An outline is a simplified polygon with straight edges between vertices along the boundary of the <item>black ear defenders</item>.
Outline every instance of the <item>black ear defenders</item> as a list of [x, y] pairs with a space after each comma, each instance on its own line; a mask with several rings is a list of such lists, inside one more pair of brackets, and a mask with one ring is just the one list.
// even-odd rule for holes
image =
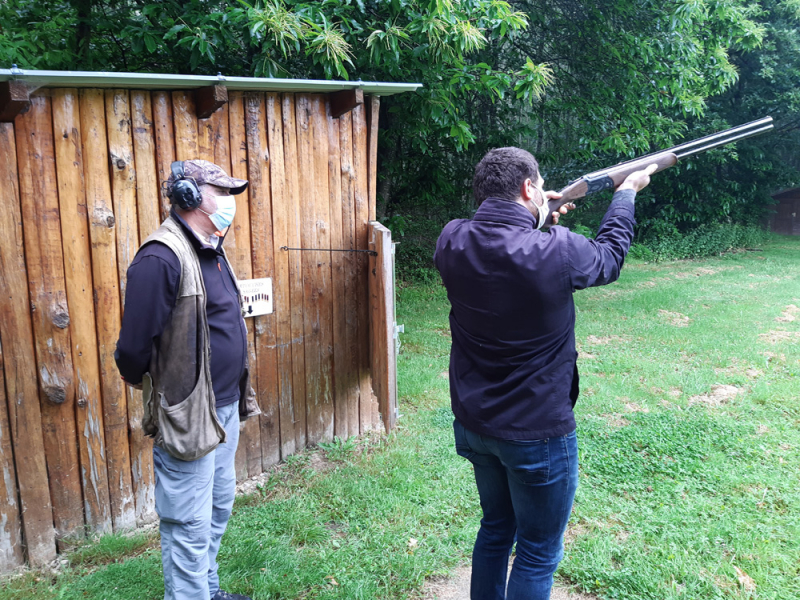
[[173, 204], [177, 204], [181, 209], [190, 210], [197, 208], [202, 202], [201, 194], [196, 183], [193, 179], [185, 177], [183, 161], [176, 161], [171, 164], [171, 170], [173, 177], [173, 183], [168, 193], [168, 197]]

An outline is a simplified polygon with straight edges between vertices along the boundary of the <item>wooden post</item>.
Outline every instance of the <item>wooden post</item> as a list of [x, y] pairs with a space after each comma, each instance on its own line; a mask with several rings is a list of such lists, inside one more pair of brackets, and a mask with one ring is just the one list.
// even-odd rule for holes
[[81, 90], [80, 99], [81, 132], [83, 144], [84, 174], [92, 258], [92, 268], [105, 428], [109, 489], [114, 530], [119, 532], [136, 526], [136, 515], [131, 480], [131, 464], [128, 437], [128, 420], [126, 394], [113, 356], [121, 325], [121, 312], [115, 224], [116, 220], [112, 204], [106, 130], [104, 94], [102, 90]]
[[[345, 333], [345, 350], [347, 381], [347, 418], [349, 435], [358, 435], [360, 430], [359, 423], [359, 406], [360, 388], [359, 367], [358, 308], [357, 297], [359, 293], [358, 280], [358, 271], [360, 260], [360, 253], [347, 253], [345, 257], [344, 283]], [[341, 158], [342, 214], [342, 248], [357, 249], [356, 232], [355, 193], [356, 175], [353, 166], [352, 115], [348, 113], [339, 117], [339, 145]], [[336, 365], [342, 363], [337, 356]]]
[[[249, 188], [235, 197], [237, 206], [236, 215], [232, 228], [237, 243], [231, 257], [239, 279], [251, 279], [253, 275], [252, 267], [250, 209], [250, 197]], [[229, 94], [228, 112], [230, 141], [231, 175], [236, 178], [248, 179], [247, 144], [245, 130], [243, 92], [234, 91]], [[260, 427], [260, 419], [254, 418], [244, 422], [241, 430], [239, 446], [236, 457], [237, 479], [242, 479], [262, 473], [262, 461]], [[254, 318], [247, 318], [246, 322], [248, 334], [248, 359], [252, 386], [258, 395], [258, 365], [255, 347]]]
[[65, 278], [59, 214], [52, 118], [49, 97], [38, 96], [31, 99], [31, 109], [15, 121], [21, 204], [25, 237], [24, 241], [34, 332], [45, 448], [53, 506], [53, 514], [57, 537], [82, 535], [84, 522], [75, 415], [75, 391]]
[[304, 209], [302, 215], [302, 247], [321, 251], [305, 252], [303, 267], [304, 299], [305, 360], [306, 374], [307, 442], [312, 445], [332, 438], [333, 431], [327, 427], [332, 420], [332, 376], [330, 354], [326, 344], [325, 329], [331, 327], [332, 309], [330, 294], [330, 253], [324, 250], [330, 248], [327, 161], [327, 125], [323, 120], [324, 106], [317, 95], [296, 95], [296, 106], [298, 141], [298, 170], [304, 175], [303, 184], [300, 188], [301, 205]]
[[[365, 254], [359, 254], [357, 290], [355, 294], [359, 327], [358, 336], [360, 390], [360, 433], [376, 428], [378, 420], [377, 400], [373, 394], [370, 370], [369, 349], [369, 340], [368, 275], [368, 261]], [[353, 168], [356, 174], [354, 195], [355, 199], [355, 212], [356, 242], [359, 249], [368, 250], [368, 227], [369, 215], [367, 131], [366, 114], [362, 105], [352, 110], [353, 142]]]
[[[135, 206], [129, 209], [130, 213], [138, 217], [137, 246], [159, 227], [161, 220], [160, 188], [158, 181], [155, 156], [156, 152], [150, 92], [135, 89], [131, 93], [131, 115], [135, 188]], [[128, 399], [127, 406], [129, 423], [132, 478], [137, 524], [149, 523], [156, 520], [155, 505], [155, 478], [152, 451], [153, 446], [151, 438], [145, 436], [142, 427], [144, 412], [141, 394], [133, 388], [128, 388]], [[124, 197], [130, 204], [134, 192], [126, 187]], [[129, 142], [121, 130], [120, 139], [123, 146]], [[134, 241], [132, 231], [129, 238]], [[127, 270], [127, 265], [119, 265]]]
[[175, 160], [189, 160], [199, 158], [198, 153], [197, 128], [195, 105], [192, 92], [186, 91], [176, 91], [172, 93], [174, 134], [176, 154]]
[[194, 98], [196, 106], [198, 119], [207, 119], [225, 105], [228, 101], [228, 92], [226, 87], [222, 85], [214, 85], [197, 89], [194, 94]]
[[[304, 307], [303, 252], [290, 251], [288, 256], [289, 264], [289, 299], [291, 316], [292, 379], [294, 442], [294, 449], [288, 439], [284, 445], [284, 449], [287, 455], [305, 448], [307, 439], [307, 429], [304, 322], [303, 313]], [[298, 248], [302, 246], [302, 224], [304, 211], [299, 188], [298, 131], [296, 121], [295, 98], [294, 94], [283, 94], [281, 112], [283, 128], [284, 170], [285, 176], [284, 199], [287, 218], [287, 242], [290, 247]]]
[[394, 331], [394, 316], [393, 264], [391, 234], [389, 230], [378, 222], [374, 221], [369, 223], [371, 244], [369, 248], [377, 253], [369, 258], [370, 324], [370, 350], [372, 379], [386, 433], [394, 428], [396, 417], [396, 369]]
[[162, 221], [161, 188], [160, 184], [161, 178], [157, 168], [156, 153], [156, 139], [151, 96], [148, 91], [134, 89], [131, 93], [131, 110], [134, 158], [136, 169], [136, 190], [139, 240], [142, 242], [159, 227]]
[[362, 89], [352, 89], [350, 90], [343, 90], [329, 94], [330, 112], [332, 118], [337, 118], [347, 113], [357, 106], [364, 104], [364, 97]]
[[[250, 211], [253, 264], [253, 276], [257, 278], [272, 277], [274, 283], [274, 255], [271, 214], [272, 204], [266, 130], [267, 125], [263, 95], [252, 93], [244, 96], [246, 136], [248, 149], [248, 166], [251, 207]], [[255, 317], [256, 350], [258, 366], [259, 402], [262, 412], [260, 419], [263, 469], [280, 461], [280, 435], [275, 314]]]
[[[348, 367], [345, 307], [346, 303], [345, 286], [345, 266], [347, 253], [339, 252], [331, 252], [332, 337], [333, 343], [334, 427], [334, 435], [346, 440], [350, 435], [347, 416], [348, 400], [348, 382], [349, 378]], [[328, 161], [330, 228], [330, 243], [332, 248], [343, 249], [342, 196], [339, 120], [327, 117], [328, 133]]]
[[281, 112], [281, 99], [277, 93], [266, 93], [267, 134], [270, 151], [270, 174], [272, 205], [273, 253], [274, 258], [273, 305], [275, 314], [277, 347], [278, 399], [281, 433], [281, 457], [285, 458], [296, 451], [293, 394], [291, 311], [289, 260], [289, 252], [280, 250], [282, 246], [289, 246], [288, 233], [288, 217], [289, 205], [285, 192], [285, 168], [283, 126]]
[[2, 350], [2, 344], [0, 342], [0, 470], [4, 476], [0, 478], [0, 574], [10, 572], [16, 568], [22, 566], [24, 561], [23, 554], [21, 522], [17, 494], [16, 472], [13, 453], [12, 440], [8, 414], [4, 376], [4, 364]]
[[[105, 96], [113, 206], [116, 224], [117, 260], [120, 294], [124, 314], [125, 292], [127, 288], [127, 269], [132, 262], [139, 247], [137, 204], [137, 174], [135, 162], [131, 126], [131, 106], [128, 92], [124, 90], [106, 90]], [[145, 437], [141, 427], [143, 412], [141, 391], [125, 385], [125, 407], [127, 412], [131, 463], [131, 480], [137, 525], [153, 521], [156, 517], [153, 506], [154, 494], [152, 467], [152, 442]]]
[[378, 127], [380, 100], [379, 96], [373, 95], [368, 98], [366, 105], [367, 109], [368, 145], [368, 183], [369, 205], [369, 220], [376, 220], [377, 193], [377, 167], [378, 145]]
[[58, 175], [58, 196], [66, 278], [67, 299], [70, 307], [72, 352], [77, 386], [77, 421], [84, 508], [87, 525], [91, 531], [103, 534], [112, 532], [111, 513], [106, 465], [100, 381], [92, 281], [88, 223], [83, 175], [83, 159], [81, 149], [79, 102], [77, 91], [69, 89], [54, 90], [52, 101], [56, 163]]
[[160, 205], [161, 209], [160, 216], [162, 221], [168, 216], [170, 209], [170, 204], [163, 187], [171, 173], [171, 164], [175, 160], [175, 149], [172, 104], [171, 95], [167, 92], [152, 92], [154, 130], [156, 143], [156, 167], [158, 179]]
[[29, 298], [24, 292], [27, 288], [27, 274], [22, 241], [23, 235], [14, 126], [9, 123], [0, 123], [0, 206], [3, 217], [0, 222], [0, 295], [5, 300], [0, 305], [0, 337], [3, 341], [5, 386], [11, 434], [14, 444], [17, 481], [20, 501], [19, 509], [28, 560], [32, 566], [44, 566], [56, 557], [55, 536], [43, 437], [41, 416], [35, 372], [35, 358]]

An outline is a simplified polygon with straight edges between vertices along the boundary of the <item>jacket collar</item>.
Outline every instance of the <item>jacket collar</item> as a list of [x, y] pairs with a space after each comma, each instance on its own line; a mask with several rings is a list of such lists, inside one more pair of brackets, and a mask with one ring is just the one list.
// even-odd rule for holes
[[215, 248], [207, 241], [202, 240], [197, 234], [176, 211], [173, 206], [170, 212], [172, 217], [181, 227], [192, 245], [196, 251], [204, 250], [207, 251], [213, 251], [219, 254], [223, 254], [222, 246], [225, 236], [219, 237], [219, 241], [217, 247]]
[[510, 200], [490, 197], [485, 200], [480, 206], [472, 219], [478, 221], [497, 222], [512, 225], [535, 229], [536, 221], [532, 214], [524, 207], [516, 202]]

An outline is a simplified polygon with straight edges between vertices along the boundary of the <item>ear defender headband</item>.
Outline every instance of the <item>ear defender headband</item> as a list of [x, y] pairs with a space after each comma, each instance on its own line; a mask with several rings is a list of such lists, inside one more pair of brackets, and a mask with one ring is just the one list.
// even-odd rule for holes
[[182, 210], [192, 210], [196, 208], [201, 204], [202, 200], [201, 194], [194, 180], [185, 178], [184, 165], [183, 161], [176, 161], [171, 164], [171, 170], [174, 180], [168, 195], [169, 198], [173, 204], [177, 204]]

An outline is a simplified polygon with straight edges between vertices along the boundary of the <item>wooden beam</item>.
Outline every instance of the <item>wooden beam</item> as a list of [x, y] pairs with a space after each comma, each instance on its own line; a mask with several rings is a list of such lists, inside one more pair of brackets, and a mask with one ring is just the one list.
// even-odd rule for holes
[[196, 114], [198, 119], [205, 119], [209, 117], [228, 102], [228, 96], [227, 87], [220, 85], [209, 86], [195, 90], [195, 96]]
[[17, 115], [30, 106], [29, 93], [28, 87], [23, 81], [10, 81], [0, 82], [0, 122], [12, 122]]
[[353, 110], [356, 106], [363, 105], [364, 101], [363, 91], [360, 89], [354, 89], [350, 90], [343, 90], [329, 94], [331, 115], [334, 119]]

